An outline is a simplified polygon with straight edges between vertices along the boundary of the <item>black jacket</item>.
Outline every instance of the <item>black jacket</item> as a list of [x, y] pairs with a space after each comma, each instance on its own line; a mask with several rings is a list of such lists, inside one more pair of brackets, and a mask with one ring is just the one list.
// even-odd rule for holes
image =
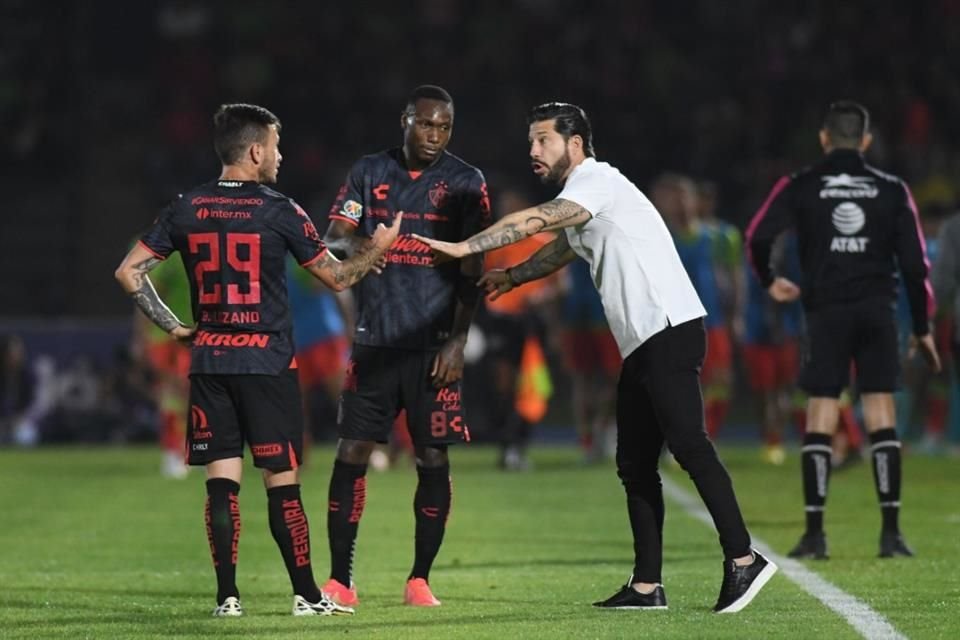
[[812, 310], [831, 304], [856, 301], [871, 297], [886, 296], [894, 303], [897, 295], [898, 270], [902, 273], [911, 310], [914, 333], [919, 336], [929, 332], [928, 321], [934, 310], [932, 289], [927, 278], [929, 267], [916, 206], [909, 189], [902, 179], [869, 166], [858, 151], [833, 150], [817, 164], [778, 181], [748, 227], [747, 238], [750, 261], [764, 287], [768, 287], [777, 275], [770, 259], [773, 244], [779, 234], [790, 227], [796, 230], [804, 279], [803, 302], [805, 309]]

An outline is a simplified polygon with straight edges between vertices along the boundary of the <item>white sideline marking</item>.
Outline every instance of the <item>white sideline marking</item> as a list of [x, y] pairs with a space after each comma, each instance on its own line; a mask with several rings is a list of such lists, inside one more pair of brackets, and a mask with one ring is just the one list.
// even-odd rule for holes
[[[864, 602], [845, 592], [807, 568], [799, 562], [776, 554], [768, 545], [751, 534], [752, 544], [762, 553], [776, 564], [785, 576], [841, 617], [867, 640], [907, 640], [906, 636], [897, 631], [890, 622]], [[691, 516], [713, 528], [713, 521], [709, 513], [700, 501], [667, 477], [662, 476], [664, 493], [676, 502]]]

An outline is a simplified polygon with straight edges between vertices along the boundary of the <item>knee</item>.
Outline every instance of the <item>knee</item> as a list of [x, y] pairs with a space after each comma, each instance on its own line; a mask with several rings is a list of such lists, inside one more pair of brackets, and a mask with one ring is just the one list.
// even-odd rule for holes
[[375, 445], [375, 442], [354, 440], [348, 439], [341, 439], [338, 444], [337, 453], [337, 459], [343, 462], [362, 465], [367, 463]]
[[670, 444], [670, 450], [679, 464], [685, 471], [690, 472], [692, 466], [696, 467], [699, 463], [716, 459], [716, 451], [705, 433], [700, 437]]
[[653, 486], [659, 487], [661, 482], [656, 461], [651, 464], [642, 464], [632, 461], [626, 461], [619, 459], [617, 461], [617, 474], [628, 494]]
[[449, 460], [446, 446], [425, 446], [415, 448], [416, 463], [418, 467], [427, 468], [432, 468], [441, 467], [449, 465]]

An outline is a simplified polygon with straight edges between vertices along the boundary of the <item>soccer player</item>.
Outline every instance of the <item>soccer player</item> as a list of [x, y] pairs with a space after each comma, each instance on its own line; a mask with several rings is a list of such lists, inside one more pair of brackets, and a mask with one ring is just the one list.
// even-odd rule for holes
[[622, 361], [616, 342], [610, 331], [599, 295], [594, 285], [589, 265], [586, 261], [573, 261], [565, 271], [568, 283], [562, 305], [562, 346], [564, 365], [571, 378], [571, 404], [584, 462], [595, 463], [614, 456], [615, 448], [615, 428], [614, 411], [616, 383]]
[[295, 353], [306, 415], [306, 435], [316, 437], [327, 436], [320, 429], [330, 429], [335, 422], [337, 400], [341, 390], [349, 354], [348, 324], [352, 327], [353, 303], [351, 291], [334, 293], [296, 264], [295, 260], [288, 259], [288, 292], [293, 320]]
[[[261, 468], [268, 497], [269, 526], [284, 560], [294, 590], [293, 615], [325, 615], [353, 613], [323, 597], [313, 578], [308, 523], [301, 497], [297, 468], [302, 458], [303, 419], [297, 379], [285, 277], [287, 251], [326, 286], [338, 291], [357, 283], [373, 266], [399, 234], [399, 219], [389, 228], [379, 224], [364, 252], [342, 262], [328, 252], [309, 217], [295, 202], [264, 185], [275, 183], [281, 159], [279, 148], [280, 121], [268, 110], [251, 104], [223, 104], [214, 116], [214, 145], [223, 166], [220, 178], [184, 193], [164, 210], [118, 268], [115, 276], [146, 316], [175, 339], [191, 343], [190, 418], [187, 438], [188, 464], [205, 466], [207, 479], [206, 527], [218, 584], [216, 616], [243, 615], [235, 579], [240, 525], [239, 493], [244, 442], [249, 443], [255, 466]], [[190, 281], [192, 307], [197, 326], [184, 326], [158, 296], [147, 274], [175, 251], [180, 253]]]
[[701, 373], [703, 387], [707, 433], [715, 441], [727, 414], [732, 376], [732, 347], [727, 319], [728, 311], [724, 304], [724, 288], [720, 281], [729, 272], [722, 257], [720, 238], [716, 227], [705, 224], [699, 217], [698, 195], [696, 183], [686, 175], [664, 174], [655, 181], [652, 191], [652, 203], [663, 215], [671, 234], [681, 260], [706, 311], [705, 322], [707, 337], [707, 350]]
[[[452, 500], [447, 445], [470, 440], [462, 409], [461, 381], [468, 328], [480, 298], [475, 282], [482, 272], [482, 256], [443, 265], [434, 265], [429, 247], [406, 234], [386, 253], [387, 266], [381, 277], [364, 280], [356, 290], [356, 330], [338, 420], [340, 438], [329, 487], [328, 533], [331, 557], [331, 576], [321, 589], [340, 604], [354, 605], [359, 601], [352, 577], [352, 563], [359, 522], [365, 505], [367, 465], [376, 442], [387, 442], [397, 412], [405, 409], [408, 428], [414, 445], [418, 482], [414, 500], [416, 554], [405, 588], [404, 603], [414, 606], [439, 606], [429, 586], [429, 573], [443, 538]], [[426, 85], [415, 88], [400, 116], [403, 146], [363, 157], [354, 164], [330, 211], [330, 223], [324, 239], [330, 249], [348, 255], [365, 246], [379, 221], [402, 211], [405, 229], [454, 241], [470, 236], [488, 224], [491, 209], [482, 172], [446, 151], [454, 124], [454, 102], [441, 87]]]
[[[144, 355], [156, 376], [155, 397], [159, 409], [160, 427], [160, 440], [163, 451], [162, 475], [172, 478], [186, 478], [189, 468], [184, 461], [183, 446], [186, 430], [190, 349], [188, 344], [170, 340], [169, 335], [137, 310], [134, 317], [132, 348], [135, 353]], [[187, 323], [191, 325], [189, 284], [179, 255], [161, 263], [151, 272], [151, 281], [159, 295], [176, 315]]]
[[799, 286], [779, 273], [770, 260], [772, 245], [779, 234], [792, 226], [796, 230], [804, 285], [802, 298], [808, 334], [800, 385], [809, 395], [802, 459], [806, 530], [790, 557], [826, 559], [828, 554], [823, 518], [830, 472], [831, 438], [837, 427], [840, 408], [838, 398], [848, 384], [851, 362], [855, 362], [857, 382], [870, 441], [875, 484], [882, 516], [879, 556], [913, 556], [899, 530], [901, 479], [901, 445], [895, 428], [896, 416], [893, 396], [900, 371], [894, 310], [900, 266], [912, 316], [912, 349], [919, 349], [934, 372], [941, 368], [928, 321], [935, 305], [927, 277], [928, 266], [916, 208], [909, 188], [901, 179], [868, 166], [863, 157], [872, 140], [867, 109], [851, 100], [831, 103], [819, 136], [825, 157], [815, 165], [778, 181], [748, 227], [749, 256], [761, 283], [775, 300], [786, 303], [802, 296]]
[[[742, 317], [743, 332], [742, 353], [749, 387], [756, 400], [761, 420], [761, 432], [764, 442], [762, 460], [774, 465], [782, 465], [786, 459], [786, 452], [783, 446], [784, 429], [792, 414], [796, 378], [799, 370], [799, 352], [798, 339], [802, 322], [802, 313], [799, 303], [779, 304], [772, 300], [752, 272], [748, 279], [747, 300]], [[795, 238], [783, 238], [777, 252], [783, 255], [779, 262], [783, 264], [787, 273], [799, 270]], [[741, 252], [741, 261], [746, 261]]]
[[610, 325], [624, 359], [617, 390], [617, 469], [626, 490], [628, 512], [634, 539], [635, 567], [630, 580], [618, 593], [594, 605], [605, 608], [660, 609], [668, 607], [661, 579], [664, 506], [658, 461], [665, 441], [681, 466], [689, 473], [713, 518], [724, 554], [723, 581], [714, 612], [737, 612], [749, 604], [778, 568], [753, 549], [728, 475], [705, 432], [699, 373], [705, 354], [704, 310], [661, 216], [642, 193], [615, 168], [594, 158], [591, 127], [584, 110], [568, 103], [548, 103], [534, 108], [529, 115], [530, 158], [534, 172], [545, 183], [563, 186], [557, 199], [508, 215], [484, 231], [458, 243], [419, 237], [440, 255], [456, 258], [510, 244], [544, 230], [563, 230], [556, 239], [518, 266], [487, 272], [479, 282], [495, 298], [521, 284], [550, 274], [579, 256], [588, 261]]

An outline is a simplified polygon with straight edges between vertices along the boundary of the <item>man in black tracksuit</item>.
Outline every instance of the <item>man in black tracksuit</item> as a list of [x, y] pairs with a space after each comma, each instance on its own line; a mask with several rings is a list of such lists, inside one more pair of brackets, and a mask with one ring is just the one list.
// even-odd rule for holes
[[838, 422], [838, 397], [848, 382], [853, 363], [870, 439], [875, 483], [882, 514], [880, 557], [913, 556], [900, 534], [898, 523], [901, 477], [901, 450], [895, 427], [894, 393], [900, 373], [894, 312], [899, 271], [903, 277], [913, 319], [912, 349], [919, 349], [934, 371], [941, 368], [928, 323], [934, 307], [932, 290], [927, 280], [928, 265], [915, 202], [905, 181], [867, 165], [862, 155], [872, 142], [867, 109], [857, 103], [846, 101], [831, 104], [819, 137], [826, 156], [815, 165], [778, 181], [747, 229], [749, 258], [760, 280], [774, 299], [783, 303], [800, 297], [800, 287], [777, 273], [770, 259], [776, 236], [791, 226], [797, 233], [804, 281], [802, 299], [806, 317], [807, 339], [804, 347], [801, 386], [808, 394], [807, 429], [802, 448], [802, 469], [807, 529], [790, 557], [826, 559], [828, 555], [822, 520], [830, 471], [831, 439]]

